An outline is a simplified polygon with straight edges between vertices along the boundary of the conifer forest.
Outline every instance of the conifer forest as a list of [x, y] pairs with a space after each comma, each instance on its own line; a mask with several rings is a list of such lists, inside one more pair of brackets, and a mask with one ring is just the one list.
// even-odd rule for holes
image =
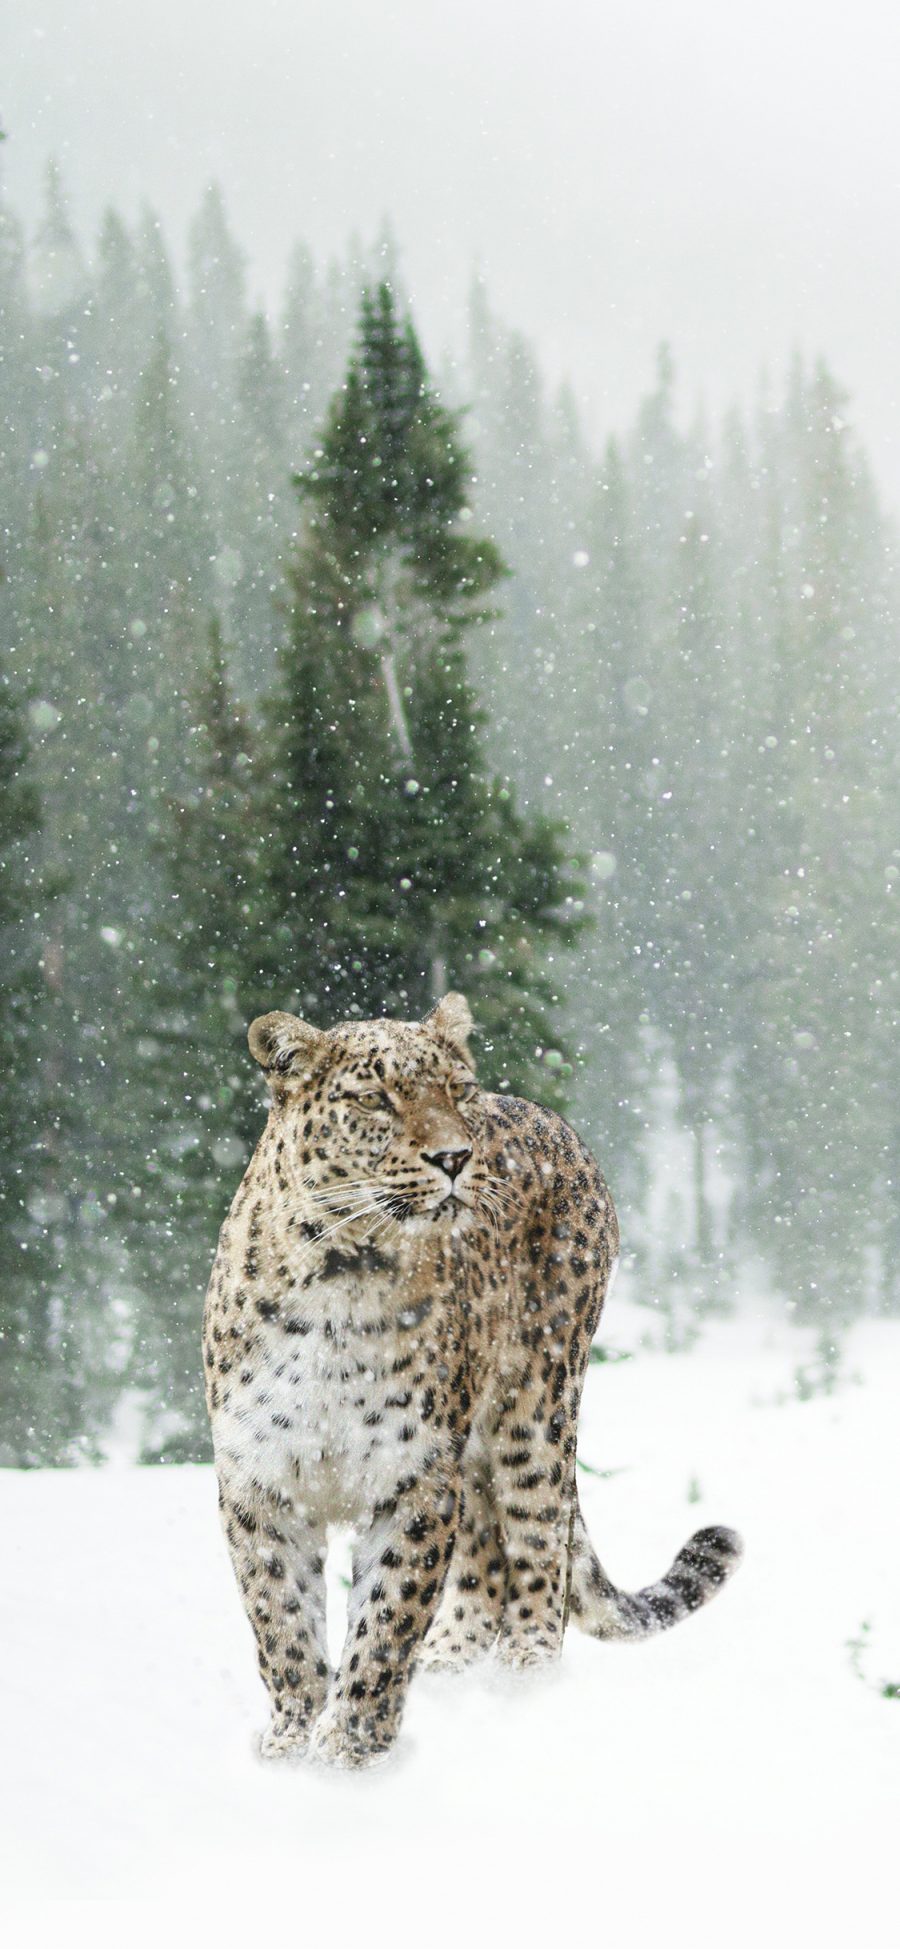
[[325, 1025], [346, 1014], [419, 1016], [449, 987], [465, 991], [477, 1020], [479, 1073], [488, 1084], [561, 1107], [596, 1151], [617, 1198], [632, 1294], [678, 1347], [705, 1313], [732, 1309], [749, 1271], [793, 1318], [816, 1329], [826, 1365], [858, 1315], [900, 1311], [900, 1221], [896, 1193], [900, 1100], [892, 1075], [900, 998], [897, 537], [877, 493], [839, 374], [799, 355], [720, 422], [690, 411], [679, 391], [676, 347], [662, 346], [638, 410], [598, 443], [476, 277], [464, 343], [423, 346], [397, 243], [388, 233], [322, 263], [299, 241], [287, 261], [279, 305], [253, 310], [242, 243], [214, 186], [193, 217], [184, 277], [151, 210], [132, 224], [110, 208], [96, 239], [76, 234], [60, 174], [49, 168], [41, 227], [26, 234], [8, 200], [0, 210], [0, 924], [3, 946], [0, 1004], [0, 1381], [5, 1407], [2, 1463], [24, 1466], [100, 1459], [113, 1432], [145, 1463], [207, 1458], [198, 1322], [216, 1235], [264, 1116], [264, 1091], [245, 1044], [250, 1018], [278, 1006]]

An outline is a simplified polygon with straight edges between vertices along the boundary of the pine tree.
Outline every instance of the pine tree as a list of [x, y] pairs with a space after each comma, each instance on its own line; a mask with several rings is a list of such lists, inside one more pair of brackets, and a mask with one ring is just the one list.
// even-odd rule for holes
[[49, 319], [74, 323], [79, 301], [86, 291], [87, 277], [81, 252], [69, 215], [67, 200], [59, 168], [55, 161], [50, 161], [45, 176], [44, 206], [32, 256], [31, 271], [39, 310]]
[[295, 465], [300, 464], [324, 403], [320, 396], [320, 377], [322, 358], [320, 307], [314, 262], [308, 247], [298, 242], [289, 259], [283, 305], [278, 325], [278, 351], [287, 400], [288, 434]]
[[577, 889], [566, 873], [559, 834], [547, 822], [521, 820], [509, 787], [487, 777], [482, 748], [482, 720], [466, 675], [462, 638], [485, 615], [488, 598], [504, 571], [496, 546], [468, 534], [470, 470], [455, 418], [433, 393], [412, 324], [399, 320], [391, 288], [384, 282], [363, 301], [358, 343], [309, 472], [298, 482], [309, 518], [292, 571], [290, 633], [270, 714], [273, 790], [270, 807], [269, 894], [277, 921], [271, 976], [322, 1017], [383, 1011], [419, 1015], [446, 985], [468, 986], [487, 1034], [489, 1075], [496, 1081], [552, 1095], [561, 1058], [550, 1012], [556, 1000], [553, 953], [576, 931]]
[[221, 189], [214, 184], [209, 187], [189, 231], [189, 295], [186, 341], [188, 355], [186, 396], [197, 431], [197, 449], [203, 468], [209, 506], [218, 530], [230, 544], [235, 515], [236, 481], [231, 461], [234, 379], [246, 328], [244, 297], [244, 255], [229, 231]]
[[265, 317], [259, 312], [251, 320], [237, 365], [228, 468], [232, 481], [230, 527], [215, 559], [220, 608], [225, 612], [229, 637], [233, 643], [241, 691], [246, 698], [256, 698], [269, 681], [280, 619], [274, 601], [282, 583], [284, 539], [291, 518], [290, 467], [284, 375], [274, 357]]
[[545, 803], [548, 747], [561, 755], [560, 721], [567, 678], [559, 657], [563, 644], [560, 626], [560, 563], [556, 514], [556, 457], [548, 434], [542, 384], [534, 351], [522, 334], [503, 329], [490, 313], [480, 280], [471, 290], [469, 360], [479, 463], [472, 495], [478, 517], [512, 569], [504, 598], [504, 613], [474, 635], [473, 667], [488, 706], [490, 751], [511, 753], [516, 779], [530, 803]]
[[175, 280], [159, 217], [150, 206], [144, 206], [139, 220], [136, 244], [136, 277], [135, 296], [139, 342], [141, 352], [140, 365], [144, 365], [156, 345], [162, 337], [171, 345], [179, 343], [181, 336], [181, 317]]
[[131, 437], [130, 474], [139, 544], [133, 555], [127, 590], [136, 684], [147, 705], [146, 729], [151, 732], [134, 785], [145, 805], [177, 788], [185, 758], [186, 691], [190, 684], [190, 653], [196, 634], [196, 614], [209, 602], [211, 541], [206, 514], [195, 483], [199, 472], [188, 436], [181, 374], [165, 334], [161, 332], [139, 381]]
[[92, 375], [93, 403], [102, 418], [106, 446], [111, 458], [124, 459], [135, 385], [144, 360], [145, 348], [141, 341], [141, 302], [138, 286], [135, 248], [126, 226], [114, 208], [104, 212], [99, 239], [93, 292], [87, 309], [84, 335], [86, 360]]
[[194, 338], [204, 389], [211, 394], [222, 394], [216, 415], [221, 427], [225, 424], [225, 396], [229, 372], [236, 360], [244, 327], [244, 256], [229, 231], [221, 189], [217, 184], [210, 184], [191, 226], [189, 237], [190, 330]]
[[889, 981], [896, 959], [897, 929], [885, 891], [885, 870], [890, 864], [886, 835], [896, 827], [896, 776], [891, 758], [893, 717], [886, 709], [896, 632], [888, 597], [891, 564], [867, 472], [850, 438], [843, 395], [824, 366], [808, 377], [795, 365], [784, 414], [768, 451], [777, 516], [770, 577], [778, 654], [769, 699], [770, 722], [761, 746], [765, 788], [763, 838], [750, 1007], [735, 1026], [745, 1049], [744, 1120], [751, 1165], [747, 1216], [757, 1236], [766, 1228], [779, 1283], [801, 1313], [839, 1324], [872, 1290], [872, 1212], [878, 1209], [894, 1135], [883, 1031], [893, 1023]]
[[251, 975], [262, 929], [258, 908], [261, 867], [252, 787], [251, 728], [232, 692], [220, 625], [211, 624], [206, 659], [190, 703], [190, 790], [169, 803], [155, 850], [164, 875], [164, 906], [152, 945], [133, 982], [126, 1087], [139, 1151], [121, 1182], [118, 1213], [143, 1291], [129, 1376], [134, 1384], [168, 1407], [161, 1423], [153, 1414], [145, 1448], [149, 1459], [201, 1459], [207, 1451], [198, 1348], [200, 1310], [216, 1236], [236, 1178], [248, 1158], [259, 1123], [259, 1087], [246, 1051], [246, 1024], [257, 1007], [258, 987]]
[[33, 452], [28, 436], [34, 418], [36, 375], [25, 273], [26, 267], [25, 247], [21, 228], [0, 187], [0, 409], [0, 431], [3, 477], [7, 501], [12, 486], [20, 491], [23, 471]]
[[581, 612], [574, 617], [576, 648], [572, 685], [575, 746], [572, 797], [574, 832], [588, 854], [593, 899], [599, 919], [588, 955], [579, 958], [572, 978], [573, 1016], [579, 1023], [584, 1059], [575, 1091], [579, 1122], [604, 1158], [614, 1160], [617, 1197], [634, 1213], [644, 1206], [647, 1195], [644, 1114], [648, 1066], [645, 1046], [648, 1023], [642, 966], [648, 901], [647, 806], [639, 784], [649, 765], [647, 714], [646, 615], [642, 555], [628, 470], [618, 441], [609, 440], [598, 479], [585, 499], [584, 527], [586, 561], [580, 588]]
[[22, 708], [6, 677], [0, 687], [0, 939], [3, 973], [0, 989], [0, 1394], [4, 1403], [0, 1461], [5, 1466], [29, 1466], [63, 1457], [78, 1427], [78, 1369], [55, 1294], [58, 1289], [53, 1230], [59, 1216], [48, 1165], [56, 1114], [54, 1094], [42, 1063], [47, 1003], [39, 932], [34, 923], [35, 898], [41, 899], [39, 856], [40, 807], [30, 768]]

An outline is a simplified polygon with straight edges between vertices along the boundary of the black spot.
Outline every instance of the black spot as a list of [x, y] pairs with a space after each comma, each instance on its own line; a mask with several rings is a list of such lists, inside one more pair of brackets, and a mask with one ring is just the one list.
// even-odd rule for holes
[[419, 1302], [416, 1306], [405, 1308], [398, 1314], [398, 1324], [401, 1329], [407, 1330], [420, 1324], [429, 1314], [433, 1307], [433, 1298], [429, 1296]]
[[676, 1564], [665, 1581], [675, 1590], [690, 1611], [702, 1605], [705, 1595], [704, 1587], [700, 1580], [681, 1568]]
[[319, 1271], [318, 1276], [323, 1282], [333, 1280], [355, 1269], [353, 1259], [332, 1247], [327, 1250], [323, 1263]]

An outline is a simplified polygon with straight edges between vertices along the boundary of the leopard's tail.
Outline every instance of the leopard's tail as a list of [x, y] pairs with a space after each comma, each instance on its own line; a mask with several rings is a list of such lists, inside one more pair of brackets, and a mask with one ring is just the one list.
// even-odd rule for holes
[[602, 1640], [635, 1640], [669, 1628], [712, 1598], [738, 1565], [743, 1551], [740, 1537], [730, 1529], [717, 1526], [699, 1530], [686, 1542], [663, 1579], [631, 1594], [616, 1589], [604, 1571], [592, 1546], [576, 1499], [572, 1536], [569, 1617], [583, 1632]]

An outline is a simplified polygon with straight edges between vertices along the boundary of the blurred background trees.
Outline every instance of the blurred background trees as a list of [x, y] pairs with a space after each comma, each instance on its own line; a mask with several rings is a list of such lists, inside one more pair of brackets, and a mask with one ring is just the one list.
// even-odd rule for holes
[[681, 1339], [704, 1309], [727, 1306], [748, 1269], [830, 1339], [861, 1309], [897, 1309], [898, 785], [896, 545], [830, 370], [794, 361], [783, 390], [714, 429], [679, 417], [673, 357], [664, 347], [637, 416], [594, 455], [569, 393], [550, 394], [528, 343], [498, 320], [477, 281], [464, 353], [431, 377], [397, 283], [391, 239], [322, 268], [297, 244], [276, 319], [248, 304], [242, 253], [218, 191], [210, 190], [190, 232], [188, 290], [179, 291], [152, 211], [133, 230], [111, 210], [91, 257], [73, 233], [58, 172], [49, 172], [45, 220], [29, 248], [10, 208], [0, 205], [0, 623], [9, 676], [0, 718], [0, 922], [4, 936], [0, 1356], [7, 1461], [72, 1460], [117, 1441], [151, 1459], [203, 1453], [196, 1324], [213, 1241], [264, 1111], [245, 1045], [246, 1021], [263, 1007], [292, 1005], [325, 1022], [349, 1012], [419, 1014], [444, 984], [465, 989], [479, 1022], [485, 1080], [562, 1104], [598, 1152], [619, 1201], [635, 1290]]

